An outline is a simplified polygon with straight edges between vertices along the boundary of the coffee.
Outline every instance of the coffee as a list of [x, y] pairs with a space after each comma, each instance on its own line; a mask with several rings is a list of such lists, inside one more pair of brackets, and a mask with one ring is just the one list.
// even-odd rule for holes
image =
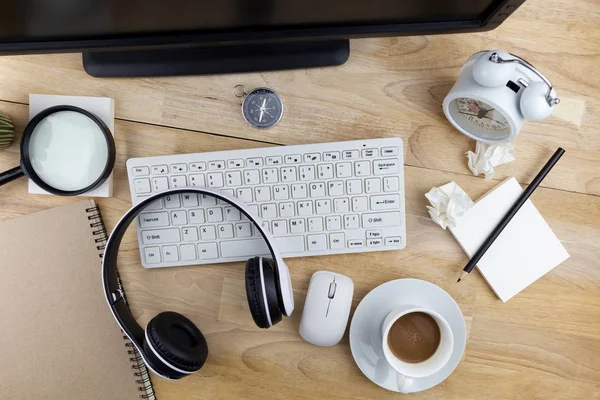
[[430, 358], [436, 351], [439, 345], [441, 335], [440, 328], [434, 318], [429, 314], [422, 312], [412, 312], [404, 315], [397, 319], [390, 328], [387, 339], [389, 348], [396, 358], [407, 363], [420, 363]]

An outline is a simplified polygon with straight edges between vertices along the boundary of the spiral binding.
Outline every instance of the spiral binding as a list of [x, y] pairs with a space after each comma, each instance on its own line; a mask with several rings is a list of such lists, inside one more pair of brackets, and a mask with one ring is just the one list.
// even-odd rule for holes
[[[135, 381], [138, 386], [139, 395], [140, 399], [151, 400], [156, 400], [148, 370], [141, 356], [136, 348], [126, 335], [121, 336], [125, 342], [125, 344], [135, 379]], [[108, 237], [98, 205], [86, 209], [92, 230], [92, 234], [96, 236], [94, 240], [98, 245], [96, 246], [99, 253], [99, 257], [102, 258]], [[120, 276], [117, 271], [117, 279], [119, 288], [123, 296], [123, 300], [128, 304], [126, 295], [123, 290], [122, 282]]]

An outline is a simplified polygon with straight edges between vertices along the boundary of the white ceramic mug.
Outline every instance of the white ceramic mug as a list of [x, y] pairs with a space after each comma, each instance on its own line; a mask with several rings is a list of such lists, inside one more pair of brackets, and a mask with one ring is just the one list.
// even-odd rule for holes
[[[415, 378], [421, 378], [429, 376], [437, 372], [447, 364], [452, 354], [454, 343], [453, 333], [447, 321], [440, 315], [432, 310], [417, 306], [411, 305], [405, 305], [396, 308], [389, 313], [384, 320], [382, 326], [382, 346], [385, 357], [389, 365], [395, 370], [397, 374], [396, 378], [398, 391], [404, 393], [409, 393], [413, 391], [412, 388]], [[436, 322], [440, 329], [440, 341], [438, 347], [432, 356], [426, 360], [418, 363], [411, 363], [403, 362], [394, 355], [388, 345], [388, 336], [390, 329], [396, 320], [405, 315], [413, 312], [421, 312], [430, 315]]]

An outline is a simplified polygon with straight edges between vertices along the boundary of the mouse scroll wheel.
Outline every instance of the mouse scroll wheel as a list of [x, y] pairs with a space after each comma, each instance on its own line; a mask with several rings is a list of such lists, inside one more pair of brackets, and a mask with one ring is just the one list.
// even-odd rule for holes
[[329, 286], [328, 294], [328, 298], [332, 299], [334, 297], [336, 289], [337, 286], [335, 282], [332, 282]]

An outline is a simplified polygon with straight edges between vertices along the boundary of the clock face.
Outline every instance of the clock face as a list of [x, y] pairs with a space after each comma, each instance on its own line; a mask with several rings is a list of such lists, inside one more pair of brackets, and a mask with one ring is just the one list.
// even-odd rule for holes
[[280, 97], [273, 91], [267, 88], [257, 88], [248, 93], [243, 102], [242, 107], [243, 116], [250, 125], [256, 128], [269, 128], [277, 124], [281, 118], [283, 113], [283, 104]]
[[507, 119], [497, 110], [493, 107], [482, 101], [468, 98], [455, 98], [457, 114], [454, 119], [461, 121], [457, 121], [465, 130], [469, 130], [475, 129], [479, 131], [483, 130], [492, 133], [508, 133], [510, 129]]

